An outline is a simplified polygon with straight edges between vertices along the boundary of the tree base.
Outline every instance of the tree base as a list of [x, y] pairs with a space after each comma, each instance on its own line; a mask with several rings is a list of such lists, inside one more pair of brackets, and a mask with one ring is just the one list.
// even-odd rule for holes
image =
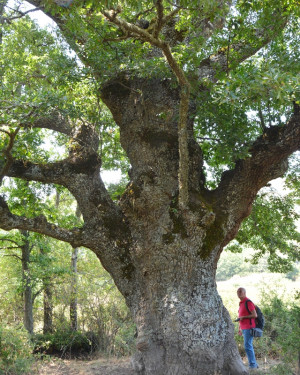
[[222, 362], [219, 358], [207, 358], [210, 356], [205, 354], [202, 361], [200, 354], [197, 358], [193, 358], [186, 356], [173, 356], [173, 360], [169, 357], [167, 362], [158, 351], [156, 353], [152, 351], [151, 357], [148, 354], [146, 358], [140, 351], [134, 354], [131, 360], [132, 365], [134, 370], [137, 375], [248, 375], [249, 373], [245, 367], [240, 357], [233, 358], [227, 363]]

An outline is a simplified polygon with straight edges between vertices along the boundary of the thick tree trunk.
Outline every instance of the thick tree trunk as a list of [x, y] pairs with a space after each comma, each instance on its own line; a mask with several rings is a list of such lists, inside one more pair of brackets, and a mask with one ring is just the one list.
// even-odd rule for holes
[[28, 237], [29, 233], [26, 231], [21, 231], [23, 238], [23, 245], [21, 246], [22, 254], [22, 267], [23, 289], [24, 313], [23, 320], [25, 329], [27, 330], [29, 334], [33, 334], [33, 300], [31, 283], [30, 268], [30, 247]]
[[[238, 375], [247, 373], [242, 362], [233, 338], [233, 327], [228, 313], [224, 307], [215, 287], [213, 280], [207, 281], [207, 272], [203, 272], [206, 281], [193, 289], [184, 286], [174, 287], [174, 283], [163, 286], [165, 297], [159, 298], [163, 291], [151, 291], [152, 299], [143, 296], [139, 309], [136, 315], [136, 322], [138, 326], [137, 351], [133, 359], [133, 365], [138, 374], [157, 375], [204, 375], [219, 374]], [[156, 292], [156, 298], [152, 293]]]
[[[145, 375], [209, 375], [216, 374], [239, 375], [247, 373], [241, 360], [233, 337], [234, 328], [229, 316], [216, 289], [215, 276], [215, 266], [212, 258], [197, 262], [193, 255], [197, 254], [199, 247], [190, 240], [176, 242], [171, 246], [157, 248], [157, 255], [151, 265], [146, 260], [138, 279], [139, 291], [135, 297], [136, 301], [132, 308], [138, 329], [137, 346], [137, 352], [133, 358], [132, 363], [137, 373]], [[183, 249], [181, 256], [175, 256], [173, 251], [179, 248]]]
[[[192, 137], [192, 124], [188, 123], [189, 180], [189, 200], [187, 208], [182, 210], [178, 201], [178, 177], [179, 159], [177, 129], [179, 95], [177, 90], [172, 89], [168, 81], [151, 80], [137, 81], [120, 77], [118, 81], [110, 82], [102, 91], [103, 99], [111, 110], [120, 128], [122, 145], [130, 159], [132, 167], [130, 174], [131, 182], [121, 200], [120, 205], [127, 218], [133, 238], [133, 247], [131, 251], [133, 269], [130, 276], [134, 283], [133, 292], [126, 298], [138, 328], [137, 351], [132, 361], [137, 374], [144, 375], [241, 375], [247, 373], [239, 355], [234, 339], [234, 329], [229, 316], [216, 290], [215, 275], [217, 261], [228, 236], [236, 224], [233, 220], [228, 220], [230, 214], [223, 205], [222, 198], [216, 193], [205, 190], [203, 176], [201, 172], [202, 154]], [[118, 285], [121, 291], [123, 286], [118, 279]]]

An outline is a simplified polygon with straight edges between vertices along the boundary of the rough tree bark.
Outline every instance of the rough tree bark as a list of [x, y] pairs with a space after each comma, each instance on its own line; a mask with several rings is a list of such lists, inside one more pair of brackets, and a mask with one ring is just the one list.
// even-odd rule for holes
[[[9, 165], [0, 165], [7, 176], [63, 185], [76, 197], [84, 222], [83, 228], [64, 229], [48, 222], [44, 216], [33, 218], [20, 217], [11, 213], [4, 199], [0, 197], [0, 227], [5, 230], [16, 228], [35, 231], [70, 243], [74, 248], [84, 246], [94, 251], [113, 278], [128, 304], [138, 328], [137, 351], [132, 360], [137, 375], [238, 375], [247, 374], [234, 341], [233, 326], [216, 288], [215, 275], [218, 260], [225, 245], [234, 238], [243, 219], [249, 215], [253, 201], [258, 191], [271, 180], [283, 175], [286, 170], [288, 156], [300, 147], [299, 107], [295, 107], [294, 113], [284, 126], [270, 128], [254, 142], [246, 158], [238, 161], [233, 169], [224, 173], [218, 187], [214, 190], [209, 190], [205, 187], [202, 152], [193, 136], [193, 101], [190, 102], [187, 126], [188, 178], [188, 193], [186, 206], [182, 209], [179, 204], [179, 192], [178, 173], [180, 163], [178, 137], [178, 122], [180, 106], [180, 87], [174, 88], [168, 79], [144, 79], [123, 73], [115, 77], [101, 87], [101, 96], [120, 128], [121, 143], [131, 162], [130, 181], [119, 203], [115, 204], [109, 197], [99, 174], [101, 161], [97, 152], [99, 142], [95, 129], [87, 124], [77, 124], [72, 127], [58, 115], [41, 120], [33, 126], [48, 128], [64, 133], [70, 137], [70, 149], [68, 159], [45, 165], [9, 158]], [[226, 50], [204, 59], [197, 72], [198, 77], [207, 77], [213, 81], [217, 70], [229, 71]], [[241, 42], [230, 47], [235, 53], [236, 61], [231, 61], [232, 66], [252, 55], [269, 41], [269, 33], [253, 45], [243, 49]], [[52, 18], [64, 29], [63, 20], [52, 14]], [[43, 5], [38, 1], [29, 1], [37, 6]]]

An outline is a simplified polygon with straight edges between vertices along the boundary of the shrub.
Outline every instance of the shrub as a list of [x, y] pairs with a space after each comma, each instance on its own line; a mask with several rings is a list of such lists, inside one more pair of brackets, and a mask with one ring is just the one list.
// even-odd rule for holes
[[299, 346], [300, 328], [299, 324], [300, 320], [300, 307], [293, 302], [290, 306], [284, 305], [278, 298], [274, 298], [266, 310], [269, 318], [271, 319], [269, 325], [270, 343], [276, 346], [277, 352], [283, 363], [283, 366], [279, 366], [274, 373], [277, 374], [291, 374], [294, 367], [296, 367], [296, 362], [299, 355]]
[[92, 343], [87, 334], [82, 333], [78, 331], [64, 330], [60, 330], [53, 333], [38, 335], [34, 336], [34, 342], [35, 352], [58, 355], [62, 357], [70, 356], [73, 357], [77, 357], [92, 352]]
[[300, 318], [300, 307], [296, 305], [297, 297], [292, 301], [288, 302], [284, 302], [280, 297], [273, 295], [269, 296], [265, 294], [261, 307], [266, 319], [264, 334], [264, 337], [260, 340], [255, 340], [255, 349], [258, 356], [264, 356], [266, 355], [278, 358], [282, 363], [272, 370], [272, 373], [280, 375], [288, 374], [292, 374], [297, 365], [297, 361], [299, 354], [299, 346], [300, 328], [299, 324]]
[[128, 356], [130, 355], [134, 352], [135, 348], [135, 340], [136, 328], [135, 324], [131, 323], [131, 324], [127, 322], [127, 324], [125, 324], [121, 325], [120, 329], [117, 333], [114, 340], [114, 349], [112, 353], [117, 356]]
[[31, 343], [27, 332], [23, 328], [19, 327], [8, 326], [0, 325], [0, 375], [21, 375], [29, 374], [31, 366], [34, 360], [32, 353], [33, 348]]

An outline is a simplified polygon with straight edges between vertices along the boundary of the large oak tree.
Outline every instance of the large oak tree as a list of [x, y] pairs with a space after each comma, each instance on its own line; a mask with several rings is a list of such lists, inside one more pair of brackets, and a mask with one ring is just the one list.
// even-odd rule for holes
[[[136, 373], [146, 375], [247, 374], [233, 338], [233, 325], [216, 289], [215, 274], [218, 260], [224, 247], [235, 237], [242, 222], [250, 213], [254, 199], [261, 188], [287, 171], [289, 156], [300, 148], [299, 110], [296, 85], [297, 61], [299, 56], [296, 19], [298, 15], [297, 1], [288, 0], [246, 1], [207, 0], [199, 1], [70, 1], [30, 0], [30, 4], [40, 8], [55, 21], [66, 41], [92, 75], [99, 96], [111, 113], [120, 133], [120, 142], [130, 162], [129, 183], [117, 203], [111, 199], [100, 176], [101, 158], [98, 123], [84, 120], [84, 100], [82, 104], [82, 116], [72, 120], [72, 113], [59, 101], [49, 103], [49, 107], [32, 107], [28, 104], [17, 124], [1, 130], [7, 137], [1, 161], [1, 181], [4, 176], [63, 186], [73, 194], [83, 217], [84, 225], [72, 228], [59, 226], [44, 215], [34, 217], [18, 216], [1, 197], [0, 202], [0, 227], [5, 230], [17, 229], [37, 232], [69, 243], [74, 247], [85, 246], [94, 252], [111, 275], [127, 302], [138, 328], [137, 349], [132, 361]], [[31, 128], [32, 134], [38, 137], [38, 129], [50, 129], [68, 138], [68, 157], [50, 162], [41, 162], [34, 155], [23, 157], [16, 145], [21, 142], [22, 128]], [[26, 91], [26, 82], [21, 82], [14, 95]], [[47, 48], [36, 39], [36, 48]], [[25, 15], [19, 9], [15, 17]]]

